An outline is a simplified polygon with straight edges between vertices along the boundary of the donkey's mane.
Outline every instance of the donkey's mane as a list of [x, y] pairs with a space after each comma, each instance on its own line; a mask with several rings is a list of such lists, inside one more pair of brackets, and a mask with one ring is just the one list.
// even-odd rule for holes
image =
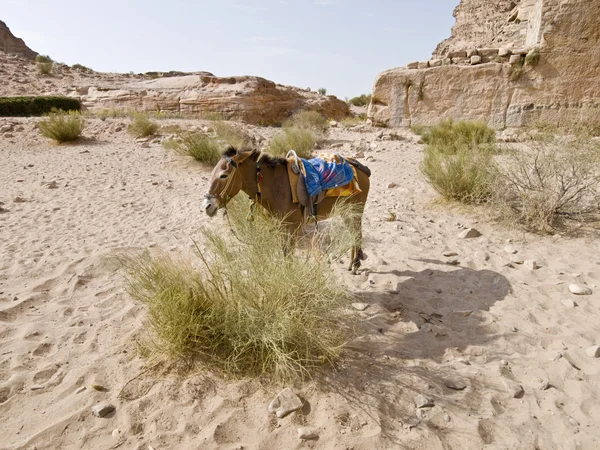
[[[260, 155], [260, 161], [265, 163], [268, 167], [273, 168], [286, 165], [286, 159], [281, 157], [276, 157], [271, 155], [267, 153], [261, 152], [259, 150], [253, 149], [250, 157], [255, 161], [257, 161]], [[237, 154], [238, 150], [230, 145], [223, 153], [223, 156], [229, 157], [231, 158]], [[241, 151], [246, 150], [244, 149], [240, 149]]]

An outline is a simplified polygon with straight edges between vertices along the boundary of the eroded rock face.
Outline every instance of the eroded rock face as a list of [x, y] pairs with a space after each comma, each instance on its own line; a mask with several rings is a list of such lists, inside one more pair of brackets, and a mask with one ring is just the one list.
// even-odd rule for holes
[[[600, 0], [524, 0], [504, 1], [463, 0], [454, 12], [457, 21], [450, 38], [441, 43], [434, 53], [434, 58], [426, 63], [413, 63], [404, 68], [393, 69], [380, 74], [375, 81], [373, 99], [368, 111], [369, 118], [376, 124], [391, 126], [432, 125], [445, 118], [483, 120], [496, 129], [525, 126], [534, 122], [599, 121], [600, 101]], [[541, 52], [538, 65], [525, 64], [525, 54], [537, 48]]]
[[0, 51], [10, 54], [16, 54], [28, 59], [35, 59], [37, 53], [27, 47], [23, 40], [14, 36], [6, 24], [0, 20]]
[[293, 87], [278, 85], [271, 81], [254, 76], [218, 77], [210, 75], [185, 75], [176, 77], [160, 78], [154, 80], [136, 81], [111, 88], [103, 87], [91, 87], [84, 92], [76, 91], [71, 94], [80, 97], [86, 107], [90, 109], [117, 108], [130, 108], [140, 111], [174, 111], [186, 113], [198, 113], [219, 112], [224, 118], [242, 120], [249, 123], [266, 125], [279, 124], [289, 117], [293, 112], [303, 109], [316, 110], [328, 118], [341, 119], [350, 113], [346, 103], [332, 96], [326, 96]]

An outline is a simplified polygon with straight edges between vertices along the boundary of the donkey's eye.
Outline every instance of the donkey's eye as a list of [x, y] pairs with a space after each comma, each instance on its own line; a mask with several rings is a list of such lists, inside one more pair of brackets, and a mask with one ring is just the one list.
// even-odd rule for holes
[[226, 174], [224, 174], [220, 176], [220, 179], [225, 179], [229, 176]]

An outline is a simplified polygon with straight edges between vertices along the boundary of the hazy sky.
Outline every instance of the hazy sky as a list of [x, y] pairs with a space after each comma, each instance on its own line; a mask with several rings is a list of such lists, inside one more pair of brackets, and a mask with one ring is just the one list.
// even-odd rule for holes
[[184, 71], [209, 71], [218, 76], [257, 75], [279, 83], [316, 89], [322, 87], [341, 98], [354, 96], [371, 91], [376, 75], [384, 70], [429, 58], [437, 43], [449, 36], [454, 20], [452, 13], [459, 0], [212, 0], [208, 1], [172, 0], [0, 0], [0, 20], [5, 21], [13, 33], [24, 40], [33, 50], [70, 65], [79, 63], [99, 71], [136, 72], [179, 70]]

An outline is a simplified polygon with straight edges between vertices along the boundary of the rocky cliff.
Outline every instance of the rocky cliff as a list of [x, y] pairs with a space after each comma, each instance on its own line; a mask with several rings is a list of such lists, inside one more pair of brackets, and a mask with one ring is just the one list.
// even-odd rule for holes
[[0, 51], [10, 54], [16, 54], [28, 59], [35, 59], [37, 53], [27, 47], [23, 40], [14, 36], [6, 24], [0, 20]]
[[600, 104], [600, 0], [463, 0], [455, 11], [456, 22], [451, 37], [440, 44], [429, 61], [410, 64], [406, 67], [389, 70], [379, 75], [375, 82], [372, 101], [367, 115], [376, 124], [391, 126], [408, 126], [416, 124], [434, 124], [445, 118], [459, 118], [483, 120], [498, 129], [528, 125], [536, 121], [552, 122], [563, 121], [597, 121]]

